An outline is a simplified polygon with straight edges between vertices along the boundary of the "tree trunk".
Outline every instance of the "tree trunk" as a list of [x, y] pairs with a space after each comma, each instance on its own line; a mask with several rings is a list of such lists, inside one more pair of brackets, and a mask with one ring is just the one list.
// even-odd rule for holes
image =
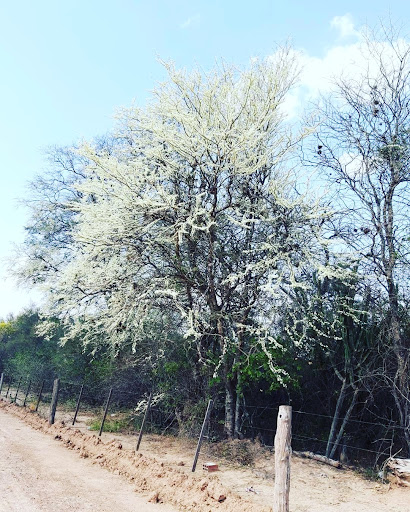
[[357, 398], [359, 390], [356, 388], [354, 392], [354, 394], [347, 412], [346, 413], [344, 417], [337, 436], [335, 441], [333, 443], [333, 447], [331, 448], [329, 458], [333, 459], [337, 448], [343, 436], [345, 428], [347, 423], [350, 418], [351, 414], [356, 403]]
[[235, 417], [235, 428], [234, 435], [236, 439], [241, 437], [241, 433], [239, 429], [240, 427], [241, 404], [241, 395], [239, 391], [237, 385], [236, 394]]
[[225, 399], [225, 424], [224, 428], [226, 436], [230, 439], [234, 438], [235, 430], [235, 401], [236, 396], [235, 389], [236, 387], [233, 379], [226, 377], [225, 386], [225, 390], [226, 394]]
[[408, 457], [410, 455], [410, 422], [409, 418], [410, 408], [409, 406], [410, 398], [409, 361], [410, 357], [409, 347], [406, 347], [405, 340], [402, 339], [399, 312], [399, 307], [396, 286], [390, 274], [389, 276], [388, 285], [390, 316], [390, 333], [393, 351], [395, 356], [396, 367], [394, 376], [391, 384], [393, 397], [399, 414], [400, 425], [404, 430], [404, 436], [407, 446]]
[[408, 457], [410, 457], [410, 420], [409, 423], [405, 429], [404, 432], [406, 442], [407, 446]]
[[328, 438], [326, 449], [326, 457], [330, 458], [330, 454], [332, 450], [333, 441], [335, 437], [336, 433], [337, 424], [339, 419], [340, 411], [343, 404], [346, 392], [346, 379], [343, 379], [342, 384], [334, 413], [331, 427]]

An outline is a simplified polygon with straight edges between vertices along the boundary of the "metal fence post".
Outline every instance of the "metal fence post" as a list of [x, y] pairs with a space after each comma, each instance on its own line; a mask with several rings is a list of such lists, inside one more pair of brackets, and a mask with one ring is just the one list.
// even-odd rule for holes
[[198, 441], [192, 468], [192, 472], [195, 472], [196, 467], [198, 458], [199, 456], [200, 450], [207, 425], [209, 421], [211, 411], [212, 407], [213, 401], [211, 398], [208, 403], [208, 405], [203, 423]]
[[36, 413], [38, 410], [38, 409], [42, 396], [43, 389], [44, 387], [45, 381], [43, 380], [41, 385], [38, 397], [36, 406], [35, 411]]
[[23, 408], [24, 407], [26, 406], [26, 402], [31, 386], [31, 380], [29, 380], [28, 386], [26, 392], [23, 404]]
[[60, 379], [56, 378], [54, 381], [53, 387], [52, 398], [50, 406], [49, 421], [49, 425], [50, 425], [54, 424], [57, 405], [58, 399], [59, 387]]
[[12, 377], [10, 377], [7, 390], [5, 397], [6, 398], [8, 397], [12, 381]]
[[83, 383], [80, 390], [76, 406], [76, 408], [72, 424], [74, 427], [74, 425], [76, 421], [80, 405], [83, 392], [84, 387], [84, 383]]
[[14, 399], [14, 403], [18, 404], [17, 403], [17, 397], [20, 387], [22, 379], [22, 377], [20, 377], [18, 383], [16, 393]]
[[98, 436], [99, 438], [102, 434], [104, 425], [108, 411], [109, 406], [112, 394], [113, 388], [111, 387], [109, 391], [109, 393], [105, 409], [103, 418], [99, 432]]
[[148, 399], [147, 406], [140, 429], [138, 440], [136, 448], [136, 451], [138, 451], [141, 443], [143, 432], [144, 426], [149, 413], [152, 399], [153, 394], [152, 390], [151, 392]]

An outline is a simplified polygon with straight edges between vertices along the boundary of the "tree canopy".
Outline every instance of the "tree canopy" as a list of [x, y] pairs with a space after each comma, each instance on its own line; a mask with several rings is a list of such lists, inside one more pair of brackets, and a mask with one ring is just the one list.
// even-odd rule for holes
[[[171, 65], [165, 64], [170, 78], [158, 88], [146, 109], [131, 108], [121, 111], [113, 149], [85, 143], [78, 150], [83, 166], [73, 182], [73, 193], [63, 201], [63, 210], [71, 221], [68, 231], [70, 256], [45, 276], [52, 313], [67, 319], [67, 338], [81, 334], [86, 343], [107, 335], [114, 346], [131, 342], [135, 347], [141, 339], [143, 321], [155, 310], [172, 311], [181, 318], [184, 338], [196, 343], [199, 361], [213, 364], [216, 376], [220, 371], [227, 386], [227, 429], [232, 435], [234, 427], [233, 411], [237, 377], [232, 374], [241, 353], [257, 348], [268, 355], [281, 345], [272, 321], [294, 290], [310, 286], [308, 278], [312, 270], [329, 273], [330, 265], [324, 266], [324, 248], [327, 243], [320, 232], [330, 213], [317, 202], [310, 200], [305, 190], [298, 190], [290, 161], [295, 145], [310, 132], [306, 129], [296, 134], [286, 119], [283, 101], [295, 80], [296, 70], [291, 51], [282, 49], [271, 59], [253, 62], [248, 70], [239, 71], [224, 64], [207, 74], [178, 71]], [[270, 367], [280, 381], [284, 373], [270, 357]]]
[[[100, 139], [68, 148], [50, 150], [51, 171], [32, 183], [32, 214], [19, 272], [21, 279], [41, 285], [47, 294], [46, 318], [38, 333], [51, 335], [56, 325], [65, 332], [61, 341], [79, 340], [96, 354], [103, 344], [113, 353], [124, 354], [152, 374], [170, 371], [168, 356], [178, 359], [178, 371], [192, 365], [192, 378], [199, 386], [217, 382], [224, 397], [224, 425], [227, 436], [239, 435], [246, 388], [262, 379], [270, 390], [305, 377], [314, 380], [326, 367], [326, 383], [333, 391], [325, 398], [334, 414], [325, 451], [333, 457], [349, 422], [361, 403], [368, 404], [388, 392], [392, 398], [383, 414], [397, 416], [409, 449], [409, 348], [408, 285], [409, 127], [408, 44], [393, 38], [386, 42], [362, 42], [370, 65], [352, 78], [340, 80], [311, 116], [314, 122], [306, 126], [298, 119], [293, 124], [287, 116], [285, 99], [297, 80], [298, 70], [294, 52], [288, 48], [279, 49], [270, 59], [252, 61], [247, 69], [237, 69], [222, 62], [209, 72], [177, 70], [172, 64], [164, 63], [169, 78], [158, 86], [146, 108], [129, 107], [118, 112], [116, 130]], [[307, 166], [314, 167], [313, 185], [326, 183], [330, 191], [319, 199], [308, 185]]]

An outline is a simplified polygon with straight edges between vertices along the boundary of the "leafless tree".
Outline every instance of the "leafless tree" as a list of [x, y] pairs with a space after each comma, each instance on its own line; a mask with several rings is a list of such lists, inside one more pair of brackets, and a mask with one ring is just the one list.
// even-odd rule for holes
[[331, 184], [341, 211], [337, 232], [360, 259], [363, 273], [368, 281], [378, 288], [386, 315], [386, 327], [382, 341], [385, 356], [384, 378], [391, 391], [410, 453], [410, 368], [409, 341], [403, 310], [409, 280], [410, 222], [409, 208], [410, 192], [410, 45], [392, 31], [384, 30], [382, 40], [374, 37], [369, 38], [363, 43], [364, 57], [366, 65], [354, 78], [338, 80], [333, 95], [322, 103], [320, 109], [321, 125], [314, 147], [315, 163], [320, 165]]

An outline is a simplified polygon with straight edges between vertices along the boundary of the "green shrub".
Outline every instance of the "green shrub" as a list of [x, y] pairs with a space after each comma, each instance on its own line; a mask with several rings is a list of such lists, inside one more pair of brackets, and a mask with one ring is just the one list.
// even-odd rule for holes
[[[129, 430], [130, 423], [128, 419], [126, 418], [121, 419], [107, 418], [104, 424], [103, 432], [108, 432], [114, 432], [113, 433], [126, 431]], [[99, 431], [101, 426], [101, 420], [96, 420], [91, 421], [88, 425], [90, 430], [95, 431]]]

